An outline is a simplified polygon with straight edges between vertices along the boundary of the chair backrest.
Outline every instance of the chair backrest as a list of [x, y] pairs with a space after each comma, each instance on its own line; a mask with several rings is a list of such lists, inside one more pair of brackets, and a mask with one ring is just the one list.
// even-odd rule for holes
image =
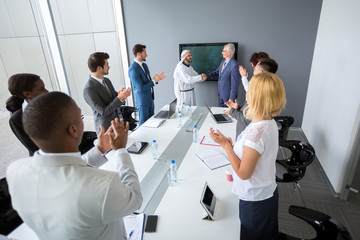
[[295, 169], [305, 167], [312, 163], [315, 157], [315, 151], [313, 147], [310, 144], [295, 140], [289, 140], [285, 141], [280, 141], [279, 144], [280, 147], [284, 147], [290, 150], [291, 152], [291, 156], [286, 159], [285, 158], [286, 164], [288, 169]]
[[279, 141], [283, 141], [287, 139], [288, 134], [290, 126], [293, 124], [294, 120], [294, 118], [290, 116], [277, 116], [273, 118], [275, 119], [274, 120], [281, 125], [281, 128], [279, 130]]
[[94, 140], [97, 139], [97, 135], [96, 132], [89, 131], [85, 131], [83, 134], [81, 143], [80, 144], [78, 147], [81, 154], [84, 154], [92, 148], [94, 147]]
[[330, 216], [318, 211], [303, 207], [290, 205], [289, 209], [289, 213], [295, 216], [300, 218], [310, 224], [315, 230], [317, 235], [314, 239], [318, 240], [322, 239], [333, 240], [348, 240], [352, 239], [346, 228], [340, 223], [335, 219]]
[[296, 182], [300, 180], [305, 174], [307, 166], [312, 163], [315, 158], [315, 150], [310, 144], [299, 141], [293, 140], [283, 141], [279, 142], [279, 146], [287, 148], [291, 151], [291, 156], [285, 159], [280, 160], [276, 160], [277, 164], [279, 164], [285, 168], [287, 172], [283, 174], [283, 178], [280, 178], [277, 173], [276, 180], [279, 182]]
[[138, 122], [132, 117], [132, 113], [135, 112], [137, 112], [137, 109], [135, 107], [127, 106], [121, 106], [120, 109], [122, 115], [124, 120], [127, 122], [129, 122], [129, 130], [133, 130], [137, 126], [136, 122]]
[[7, 183], [6, 178], [4, 178], [0, 180], [0, 234], [7, 235], [17, 227], [23, 222], [22, 220], [14, 209], [12, 208], [10, 195], [9, 192]]

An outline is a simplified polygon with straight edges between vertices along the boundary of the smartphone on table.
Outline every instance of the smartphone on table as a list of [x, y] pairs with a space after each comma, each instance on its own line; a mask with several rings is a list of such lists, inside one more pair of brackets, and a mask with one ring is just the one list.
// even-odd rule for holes
[[127, 147], [127, 150], [129, 153], [139, 154], [148, 146], [148, 142], [145, 142], [138, 141], [134, 142], [128, 149]]
[[145, 232], [156, 232], [157, 222], [158, 219], [158, 215], [148, 215], [147, 217], [145, 229]]

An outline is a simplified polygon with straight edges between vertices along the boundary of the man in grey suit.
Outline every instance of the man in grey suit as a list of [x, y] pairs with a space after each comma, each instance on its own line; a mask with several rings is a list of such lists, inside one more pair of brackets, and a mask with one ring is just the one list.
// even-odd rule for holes
[[139, 181], [129, 154], [126, 150], [127, 139], [129, 124], [124, 125], [123, 120], [117, 118], [111, 122], [111, 126], [105, 134], [103, 128], [98, 142], [108, 141], [114, 153], [108, 157], [116, 166], [116, 172], [101, 170], [91, 166], [81, 158], [78, 146], [81, 141], [84, 127], [80, 109], [72, 99], [64, 93], [52, 92], [40, 96], [30, 102], [23, 114], [25, 131], [40, 149], [33, 157], [20, 159], [14, 162], [8, 167], [6, 176], [12, 201], [12, 205], [22, 219], [36, 234], [40, 240], [50, 239], [54, 240], [71, 239], [87, 240], [104, 239], [111, 240], [127, 238], [122, 218], [139, 208], [142, 202], [142, 198]]
[[233, 43], [229, 43], [224, 46], [222, 53], [224, 60], [222, 61], [217, 69], [207, 74], [206, 73], [207, 78], [218, 77], [218, 101], [220, 107], [226, 107], [225, 102], [229, 100], [233, 100], [234, 101], [237, 97], [238, 90], [240, 79], [240, 75], [238, 70], [239, 66], [238, 62], [234, 58], [235, 51], [235, 47]]
[[95, 52], [89, 56], [88, 62], [88, 66], [91, 72], [89, 79], [83, 90], [83, 94], [85, 101], [89, 104], [92, 109], [95, 127], [95, 130], [98, 134], [100, 130], [99, 126], [103, 126], [106, 130], [110, 125], [111, 121], [115, 119], [116, 117], [121, 118], [120, 106], [125, 104], [125, 100], [132, 93], [130, 88], [127, 89], [123, 88], [120, 91], [116, 92], [110, 80], [103, 76], [108, 75], [110, 67], [108, 62], [109, 56], [107, 53], [101, 52]]

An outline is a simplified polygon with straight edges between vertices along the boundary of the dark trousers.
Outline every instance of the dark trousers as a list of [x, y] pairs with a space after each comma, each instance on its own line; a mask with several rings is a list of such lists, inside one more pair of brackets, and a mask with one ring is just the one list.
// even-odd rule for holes
[[278, 189], [276, 188], [272, 197], [268, 199], [260, 201], [247, 201], [239, 200], [239, 215], [241, 223], [241, 227], [240, 240], [274, 240], [278, 239]]
[[225, 103], [227, 101], [229, 101], [221, 98], [220, 97], [218, 94], [218, 99], [219, 107], [227, 107]]
[[140, 126], [146, 121], [154, 115], [154, 102], [153, 102], [149, 104], [151, 105], [145, 105], [137, 106], [137, 108], [139, 116], [139, 126]]

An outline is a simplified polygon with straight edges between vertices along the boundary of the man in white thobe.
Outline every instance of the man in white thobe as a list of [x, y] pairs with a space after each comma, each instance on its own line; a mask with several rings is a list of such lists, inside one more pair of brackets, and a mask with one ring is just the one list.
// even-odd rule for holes
[[194, 84], [198, 82], [205, 81], [207, 77], [205, 74], [198, 74], [193, 68], [190, 64], [192, 60], [191, 50], [183, 50], [181, 54], [181, 60], [177, 65], [174, 72], [174, 91], [177, 98], [177, 104], [180, 105], [183, 103], [186, 105], [192, 105], [192, 106], [196, 105], [195, 95], [194, 88]]

